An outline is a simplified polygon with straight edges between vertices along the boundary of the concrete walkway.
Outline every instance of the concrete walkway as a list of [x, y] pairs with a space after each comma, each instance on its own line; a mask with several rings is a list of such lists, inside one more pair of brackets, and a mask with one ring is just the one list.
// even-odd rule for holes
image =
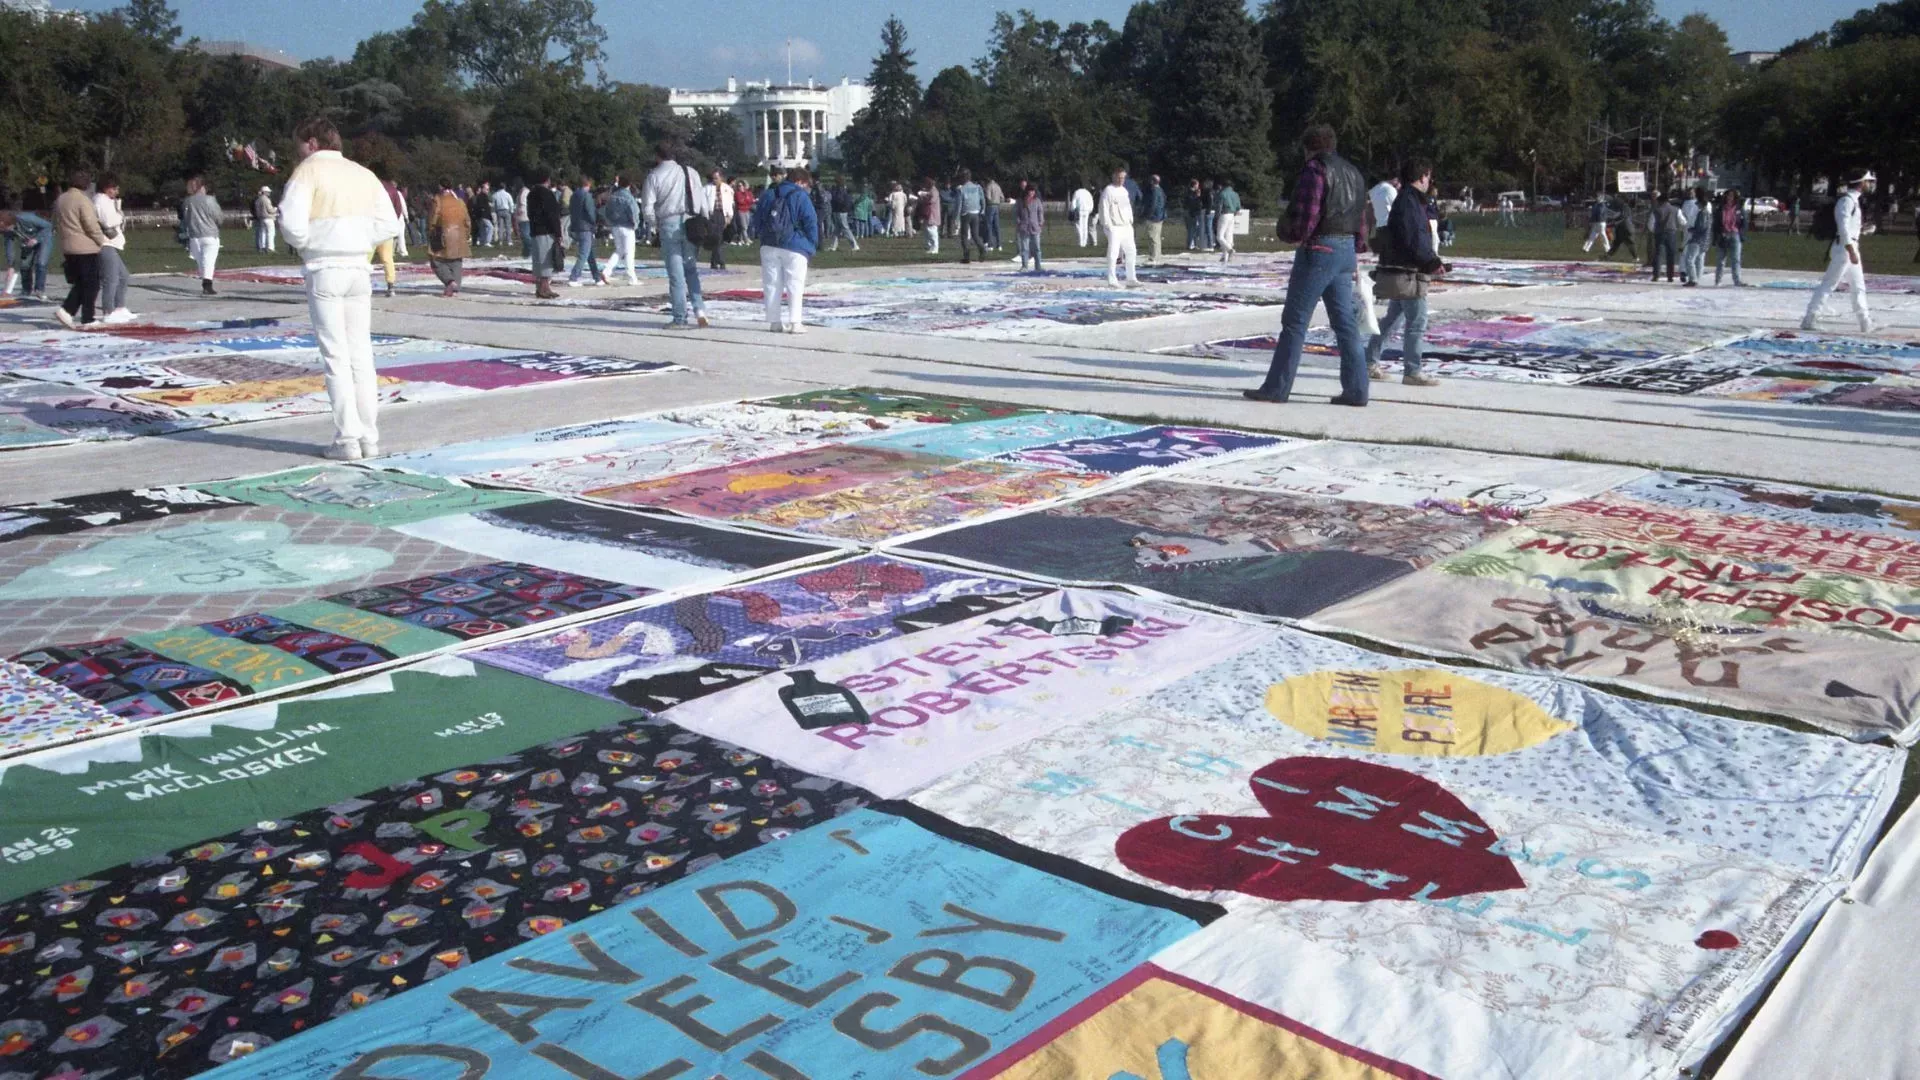
[[[999, 342], [815, 327], [802, 336], [771, 335], [760, 322], [720, 324], [702, 333], [669, 333], [658, 314], [524, 304], [523, 299], [472, 292], [454, 301], [418, 294], [374, 302], [377, 332], [584, 354], [671, 361], [690, 371], [492, 392], [444, 402], [391, 407], [383, 413], [383, 446], [390, 452], [682, 405], [857, 384], [979, 397], [1106, 414], [1258, 428], [1293, 434], [1395, 442], [1430, 441], [1493, 451], [1589, 457], [1920, 497], [1920, 419], [1898, 413], [1458, 379], [1429, 390], [1377, 382], [1368, 410], [1326, 405], [1339, 383], [1329, 368], [1303, 367], [1290, 405], [1265, 405], [1240, 398], [1264, 373], [1259, 363], [1150, 354], [1152, 348], [1278, 330], [1278, 306], [1194, 314], [1047, 332], [1048, 341]], [[310, 463], [332, 432], [326, 416], [309, 416], [121, 441], [0, 453], [0, 504], [118, 488], [201, 481]], [[298, 291], [274, 285], [231, 285], [213, 302], [198, 298], [185, 278], [136, 278], [135, 309], [167, 319], [306, 314]], [[1434, 296], [1435, 310], [1575, 311], [1637, 290], [1630, 285], [1586, 285], [1451, 291]], [[1770, 317], [1736, 316], [1725, 324], [1742, 328], [1796, 324], [1805, 292], [1747, 289]], [[637, 289], [563, 290], [570, 298], [658, 295], [657, 282]], [[1229, 292], [1233, 283], [1143, 288], [1143, 292]], [[868, 268], [820, 275], [823, 280], [873, 279], [882, 271]], [[914, 275], [964, 278], [957, 271], [912, 269]], [[1056, 285], [1103, 287], [1094, 280]], [[729, 288], [758, 285], [728, 278]]]

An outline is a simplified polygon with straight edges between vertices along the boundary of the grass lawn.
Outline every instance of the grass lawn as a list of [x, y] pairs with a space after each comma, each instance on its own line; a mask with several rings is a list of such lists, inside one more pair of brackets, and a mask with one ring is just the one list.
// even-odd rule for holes
[[[1499, 227], [1493, 214], [1456, 217], [1458, 240], [1445, 255], [1540, 260], [1580, 259], [1585, 228], [1562, 228], [1560, 214], [1530, 215], [1520, 227]], [[959, 239], [942, 236], [940, 255], [927, 255], [922, 238], [869, 237], [861, 241], [861, 251], [819, 252], [811, 265], [819, 269], [871, 266], [903, 266], [960, 262]], [[1826, 266], [1825, 246], [1805, 236], [1773, 232], [1750, 234], [1744, 250], [1744, 265], [1754, 268], [1819, 271]], [[185, 248], [174, 242], [172, 229], [141, 229], [130, 233], [126, 260], [134, 273], [191, 270]], [[1910, 235], [1875, 235], [1864, 238], [1864, 253], [1868, 271], [1877, 274], [1920, 274], [1920, 264], [1913, 261], [1916, 240]], [[250, 229], [225, 230], [218, 266], [231, 268], [295, 262], [283, 243], [277, 256], [255, 252]], [[1074, 230], [1061, 214], [1052, 214], [1042, 241], [1043, 257], [1105, 256], [1104, 244], [1080, 248]], [[1236, 246], [1240, 252], [1284, 251], [1292, 248], [1275, 240], [1272, 220], [1255, 220], [1253, 235], [1240, 237]], [[1016, 250], [1010, 213], [1003, 218], [1003, 250], [987, 260], [1011, 267]], [[1162, 250], [1170, 254], [1185, 251], [1184, 224], [1168, 221]], [[726, 248], [729, 265], [758, 265], [757, 246]], [[478, 257], [517, 252], [517, 248], [479, 249]], [[414, 246], [410, 261], [425, 261], [425, 247]], [[657, 250], [643, 247], [639, 253], [642, 261], [657, 258]], [[1145, 229], [1138, 230], [1140, 246], [1145, 247]], [[1643, 257], [1647, 238], [1637, 235]]]

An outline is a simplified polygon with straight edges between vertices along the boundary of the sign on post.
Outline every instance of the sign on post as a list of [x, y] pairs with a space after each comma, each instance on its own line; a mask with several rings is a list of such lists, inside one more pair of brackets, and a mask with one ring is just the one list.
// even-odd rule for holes
[[1642, 171], [1631, 171], [1623, 170], [1617, 172], [1617, 191], [1622, 194], [1631, 193], [1643, 193], [1647, 192], [1646, 174]]

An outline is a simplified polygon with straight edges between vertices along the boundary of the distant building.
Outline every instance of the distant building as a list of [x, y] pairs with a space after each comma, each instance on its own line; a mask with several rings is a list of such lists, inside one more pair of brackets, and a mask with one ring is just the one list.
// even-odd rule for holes
[[211, 56], [235, 56], [251, 60], [265, 67], [285, 69], [298, 69], [300, 61], [286, 52], [272, 47], [251, 42], [224, 40], [224, 41], [198, 41], [197, 46], [200, 51]]
[[1745, 51], [1732, 53], [1732, 59], [1736, 66], [1745, 69], [1756, 68], [1777, 58], [1780, 53], [1771, 51]]
[[816, 85], [810, 78], [805, 85], [775, 85], [769, 80], [741, 83], [729, 76], [724, 90], [670, 90], [669, 105], [677, 115], [692, 115], [699, 107], [725, 110], [738, 117], [744, 136], [744, 150], [763, 164], [779, 167], [816, 164], [824, 156], [832, 156], [839, 136], [871, 101], [871, 88], [844, 78], [835, 86]]

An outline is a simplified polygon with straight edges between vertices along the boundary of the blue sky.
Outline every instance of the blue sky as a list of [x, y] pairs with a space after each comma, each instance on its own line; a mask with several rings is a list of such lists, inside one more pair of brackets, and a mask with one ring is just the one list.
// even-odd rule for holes
[[[600, 22], [608, 32], [609, 73], [613, 78], [692, 88], [719, 86], [730, 73], [743, 79], [786, 76], [786, 39], [794, 38], [794, 77], [837, 81], [842, 75], [864, 78], [877, 47], [878, 27], [890, 12], [900, 12], [907, 24], [923, 80], [945, 66], [970, 63], [982, 53], [995, 11], [1027, 6], [1058, 22], [1104, 18], [1117, 25], [1123, 20], [1132, 0], [941, 0], [937, 3], [906, 3], [896, 0], [599, 0]], [[173, 0], [187, 34], [209, 40], [238, 38], [278, 47], [302, 59], [350, 55], [356, 42], [370, 33], [407, 25], [420, 0]], [[1864, 5], [1858, 0], [1655, 0], [1670, 20], [1699, 9], [1720, 21], [1735, 49], [1774, 49], [1822, 28]], [[117, 0], [54, 0], [56, 6], [106, 11]]]

